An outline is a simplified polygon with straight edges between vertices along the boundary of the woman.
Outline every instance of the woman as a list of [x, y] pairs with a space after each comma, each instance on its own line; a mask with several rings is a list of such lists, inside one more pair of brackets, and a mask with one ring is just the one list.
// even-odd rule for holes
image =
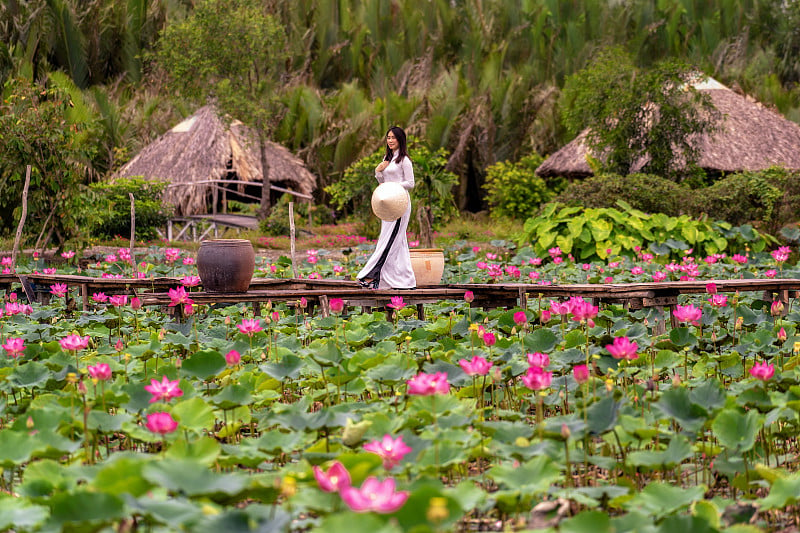
[[[412, 269], [406, 234], [411, 211], [410, 203], [404, 214], [397, 221], [382, 221], [380, 235], [374, 252], [357, 276], [359, 283], [362, 287], [375, 289], [396, 288], [416, 288], [416, 280]], [[406, 134], [401, 128], [394, 126], [386, 133], [386, 154], [383, 161], [375, 168], [375, 175], [378, 182], [397, 182], [407, 191], [414, 187], [414, 177], [412, 163], [408, 156]]]

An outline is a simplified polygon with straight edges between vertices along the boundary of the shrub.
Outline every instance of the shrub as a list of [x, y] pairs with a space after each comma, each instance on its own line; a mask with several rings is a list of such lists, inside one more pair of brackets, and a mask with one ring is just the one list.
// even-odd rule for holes
[[515, 163], [505, 162], [500, 162], [487, 167], [484, 188], [487, 192], [486, 199], [489, 205], [491, 213], [494, 218], [505, 218], [523, 219], [536, 212], [541, 204], [550, 200], [555, 195], [544, 180], [535, 174], [535, 170], [543, 161], [542, 157], [537, 154], [532, 154]]
[[672, 216], [677, 216], [689, 212], [691, 191], [688, 187], [658, 176], [647, 174], [632, 174], [625, 176], [614, 174], [600, 174], [583, 180], [571, 183], [553, 201], [570, 206], [578, 206], [592, 208], [607, 208], [616, 206], [617, 200], [623, 200], [633, 208], [649, 213], [662, 213]]
[[662, 213], [649, 215], [619, 200], [619, 208], [594, 208], [568, 207], [554, 203], [548, 204], [541, 215], [527, 219], [517, 245], [531, 245], [538, 256], [545, 256], [550, 248], [558, 246], [564, 254], [571, 254], [578, 260], [587, 261], [621, 255], [634, 256], [638, 249], [648, 249], [660, 255], [682, 257], [684, 249], [693, 248], [697, 252], [708, 254], [741, 250], [747, 245], [752, 251], [763, 251], [768, 242], [776, 242], [773, 238], [759, 233], [750, 226], [734, 227], [728, 223], [694, 219], [687, 215], [672, 217]]
[[763, 171], [738, 173], [723, 178], [696, 195], [694, 210], [696, 214], [704, 213], [713, 218], [727, 221], [733, 224], [753, 223], [764, 231], [774, 235], [786, 224], [796, 221], [800, 205], [800, 173], [774, 167]]
[[92, 228], [92, 234], [99, 237], [112, 238], [116, 236], [128, 237], [131, 231], [130, 206], [129, 193], [133, 193], [135, 201], [135, 222], [137, 239], [151, 239], [157, 236], [157, 230], [165, 225], [172, 212], [172, 208], [162, 203], [162, 196], [167, 184], [163, 182], [151, 181], [140, 178], [119, 178], [111, 182], [95, 183], [90, 186], [90, 194], [84, 195], [86, 206], [91, 213], [88, 221]]

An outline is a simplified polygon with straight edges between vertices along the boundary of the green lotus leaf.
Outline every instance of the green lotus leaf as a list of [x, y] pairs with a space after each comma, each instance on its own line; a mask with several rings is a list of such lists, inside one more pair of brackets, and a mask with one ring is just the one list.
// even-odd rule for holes
[[706, 489], [704, 485], [678, 487], [658, 482], [653, 482], [648, 485], [625, 504], [626, 509], [642, 511], [657, 518], [669, 515], [687, 507], [696, 501], [702, 500]]
[[170, 410], [173, 417], [178, 420], [182, 428], [189, 429], [198, 432], [212, 428], [216, 420], [212, 407], [207, 404], [201, 397], [195, 397], [178, 403]]
[[73, 523], [78, 524], [84, 524], [88, 522], [108, 522], [124, 517], [124, 505], [121, 498], [112, 494], [79, 489], [65, 493], [56, 493], [48, 501], [51, 511], [51, 518], [55, 523], [64, 525]]
[[117, 495], [129, 494], [135, 497], [143, 496], [153, 487], [152, 483], [144, 479], [142, 474], [144, 466], [150, 462], [149, 458], [140, 454], [130, 454], [123, 457], [116, 457], [101, 466], [90, 486], [97, 491]]
[[23, 530], [32, 530], [36, 529], [47, 519], [50, 514], [50, 510], [47, 506], [31, 504], [23, 499], [4, 496], [0, 500], [0, 528], [4, 531]]
[[198, 378], [205, 381], [215, 376], [227, 367], [225, 359], [219, 352], [212, 350], [197, 351], [181, 364], [181, 372], [190, 376]]
[[751, 449], [755, 443], [756, 437], [763, 424], [763, 417], [756, 410], [751, 410], [744, 413], [734, 409], [726, 409], [717, 414], [711, 426], [715, 434], [722, 445], [730, 449], [743, 452]]
[[191, 496], [205, 495], [213, 498], [221, 494], [228, 496], [236, 495], [245, 489], [247, 485], [247, 478], [243, 475], [235, 473], [218, 474], [204, 468], [198, 468], [197, 462], [181, 459], [173, 459], [175, 460], [150, 463], [143, 468], [143, 475], [145, 479], [170, 491]]

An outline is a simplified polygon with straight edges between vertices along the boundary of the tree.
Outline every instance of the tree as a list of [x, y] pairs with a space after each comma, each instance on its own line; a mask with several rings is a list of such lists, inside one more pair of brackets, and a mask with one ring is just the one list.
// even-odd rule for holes
[[93, 119], [88, 114], [78, 91], [74, 99], [67, 90], [61, 88], [69, 82], [64, 75], [52, 74], [46, 82], [37, 85], [28, 80], [13, 78], [6, 82], [0, 107], [0, 143], [4, 147], [0, 152], [0, 231], [7, 232], [15, 227], [18, 218], [26, 165], [32, 166], [26, 229], [47, 232], [46, 244], [50, 239], [49, 235], [53, 233], [61, 244], [79, 231], [82, 210], [80, 192], [91, 171], [91, 161], [95, 148]]
[[600, 157], [604, 171], [625, 175], [640, 170], [677, 180], [697, 172], [698, 148], [692, 142], [698, 135], [715, 133], [720, 115], [713, 105], [709, 96], [696, 90], [691, 83], [699, 78], [686, 64], [675, 60], [664, 60], [648, 70], [635, 67], [630, 56], [617, 47], [603, 50], [591, 64], [567, 79], [562, 96], [562, 119], [573, 134], [588, 127], [588, 141], [594, 153]]
[[222, 112], [252, 128], [258, 136], [263, 176], [263, 186], [259, 218], [266, 218], [270, 208], [269, 164], [266, 148], [269, 135], [276, 122], [279, 89], [286, 55], [283, 29], [266, 10], [265, 3], [257, 0], [202, 0], [187, 19], [182, 22], [168, 26], [158, 44], [157, 61], [174, 83], [175, 89], [185, 97], [201, 102], [214, 99]]

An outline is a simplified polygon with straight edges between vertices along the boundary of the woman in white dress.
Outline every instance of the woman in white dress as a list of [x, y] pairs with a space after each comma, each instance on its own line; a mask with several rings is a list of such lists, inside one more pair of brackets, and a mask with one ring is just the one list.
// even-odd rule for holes
[[[409, 201], [408, 209], [397, 221], [382, 221], [380, 235], [374, 252], [357, 276], [359, 283], [362, 287], [375, 289], [398, 288], [416, 288], [416, 282], [411, 263], [406, 233], [412, 208]], [[408, 156], [406, 134], [401, 128], [394, 126], [386, 133], [386, 154], [383, 161], [376, 167], [375, 176], [379, 183], [390, 182], [397, 182], [407, 191], [414, 187], [414, 175], [411, 161]]]

